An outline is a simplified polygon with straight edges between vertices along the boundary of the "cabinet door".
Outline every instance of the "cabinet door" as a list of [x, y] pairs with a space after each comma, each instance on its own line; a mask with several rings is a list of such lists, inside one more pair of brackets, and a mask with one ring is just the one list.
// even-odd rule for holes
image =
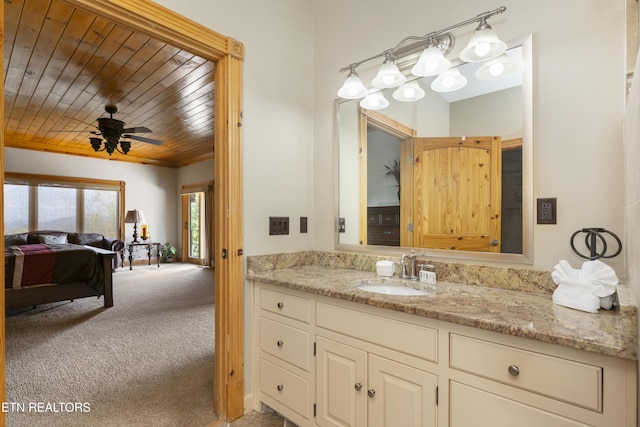
[[368, 427], [395, 427], [399, 426], [408, 427], [434, 427], [437, 423], [436, 398], [437, 376], [375, 355], [369, 355], [368, 410]]
[[470, 386], [451, 381], [450, 414], [450, 427], [511, 427], [515, 426], [522, 427], [588, 427], [585, 424], [572, 420], [511, 400], [504, 398]]
[[316, 374], [317, 381], [316, 385], [317, 389], [316, 395], [317, 403], [316, 423], [320, 426], [326, 427], [341, 426], [366, 426], [366, 352], [354, 348], [322, 337], [317, 337]]

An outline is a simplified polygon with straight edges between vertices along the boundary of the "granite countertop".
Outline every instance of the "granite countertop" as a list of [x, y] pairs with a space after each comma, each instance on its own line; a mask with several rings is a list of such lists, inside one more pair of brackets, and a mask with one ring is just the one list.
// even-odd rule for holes
[[[433, 285], [393, 278], [381, 278], [370, 272], [349, 269], [312, 266], [296, 266], [257, 272], [248, 271], [247, 278], [288, 288], [408, 313], [435, 319], [478, 328], [627, 359], [637, 360], [637, 308], [631, 292], [626, 285], [618, 285], [619, 308], [611, 311], [603, 310], [596, 314], [579, 311], [554, 304], [550, 294], [512, 290], [440, 281]], [[392, 282], [400, 281], [409, 286], [428, 290], [430, 294], [423, 296], [398, 296], [378, 294], [356, 289], [364, 281], [377, 281], [381, 280]]]

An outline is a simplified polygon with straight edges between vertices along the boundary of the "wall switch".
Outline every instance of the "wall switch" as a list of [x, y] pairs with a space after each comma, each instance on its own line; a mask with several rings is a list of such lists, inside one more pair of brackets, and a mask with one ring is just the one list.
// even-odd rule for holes
[[307, 217], [300, 217], [300, 233], [307, 233], [308, 223], [308, 221]]
[[269, 217], [269, 235], [289, 235], [289, 217]]
[[556, 198], [541, 198], [537, 200], [537, 224], [557, 224], [557, 208], [556, 204], [557, 200]]

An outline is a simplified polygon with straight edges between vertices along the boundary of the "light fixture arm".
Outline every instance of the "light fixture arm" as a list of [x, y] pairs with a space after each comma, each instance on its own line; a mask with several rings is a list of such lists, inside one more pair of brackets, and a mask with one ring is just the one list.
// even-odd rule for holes
[[[486, 23], [486, 19], [502, 13], [506, 11], [506, 6], [501, 6], [499, 8], [481, 13], [474, 17], [437, 31], [432, 32], [424, 36], [408, 36], [401, 40], [394, 48], [388, 49], [375, 55], [348, 65], [340, 69], [340, 72], [353, 71], [359, 66], [376, 59], [390, 55], [396, 58], [402, 57], [419, 50], [427, 46], [435, 40], [437, 45], [441, 36], [446, 35], [453, 30], [461, 27], [475, 23]], [[405, 47], [405, 44], [410, 41], [415, 41], [417, 42]], [[448, 37], [452, 40], [452, 35]]]

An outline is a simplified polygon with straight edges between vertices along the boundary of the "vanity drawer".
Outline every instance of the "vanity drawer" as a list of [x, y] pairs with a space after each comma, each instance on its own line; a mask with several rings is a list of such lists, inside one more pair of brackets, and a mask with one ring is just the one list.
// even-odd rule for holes
[[602, 367], [576, 362], [562, 358], [459, 335], [450, 334], [450, 367], [496, 381], [560, 400], [596, 411], [602, 412]]
[[437, 330], [397, 320], [323, 303], [316, 303], [316, 322], [317, 326], [359, 339], [427, 360], [433, 362], [437, 362], [437, 340], [438, 334]]
[[307, 371], [309, 370], [310, 339], [308, 333], [299, 329], [262, 317], [260, 320], [260, 346], [262, 350], [298, 367]]
[[306, 418], [309, 419], [310, 401], [310, 387], [308, 381], [261, 358], [260, 364], [261, 372], [260, 388], [263, 393], [269, 396]]
[[309, 309], [310, 303], [308, 299], [282, 293], [266, 289], [261, 289], [260, 305], [261, 309], [275, 313], [297, 320], [307, 323], [309, 323]]

